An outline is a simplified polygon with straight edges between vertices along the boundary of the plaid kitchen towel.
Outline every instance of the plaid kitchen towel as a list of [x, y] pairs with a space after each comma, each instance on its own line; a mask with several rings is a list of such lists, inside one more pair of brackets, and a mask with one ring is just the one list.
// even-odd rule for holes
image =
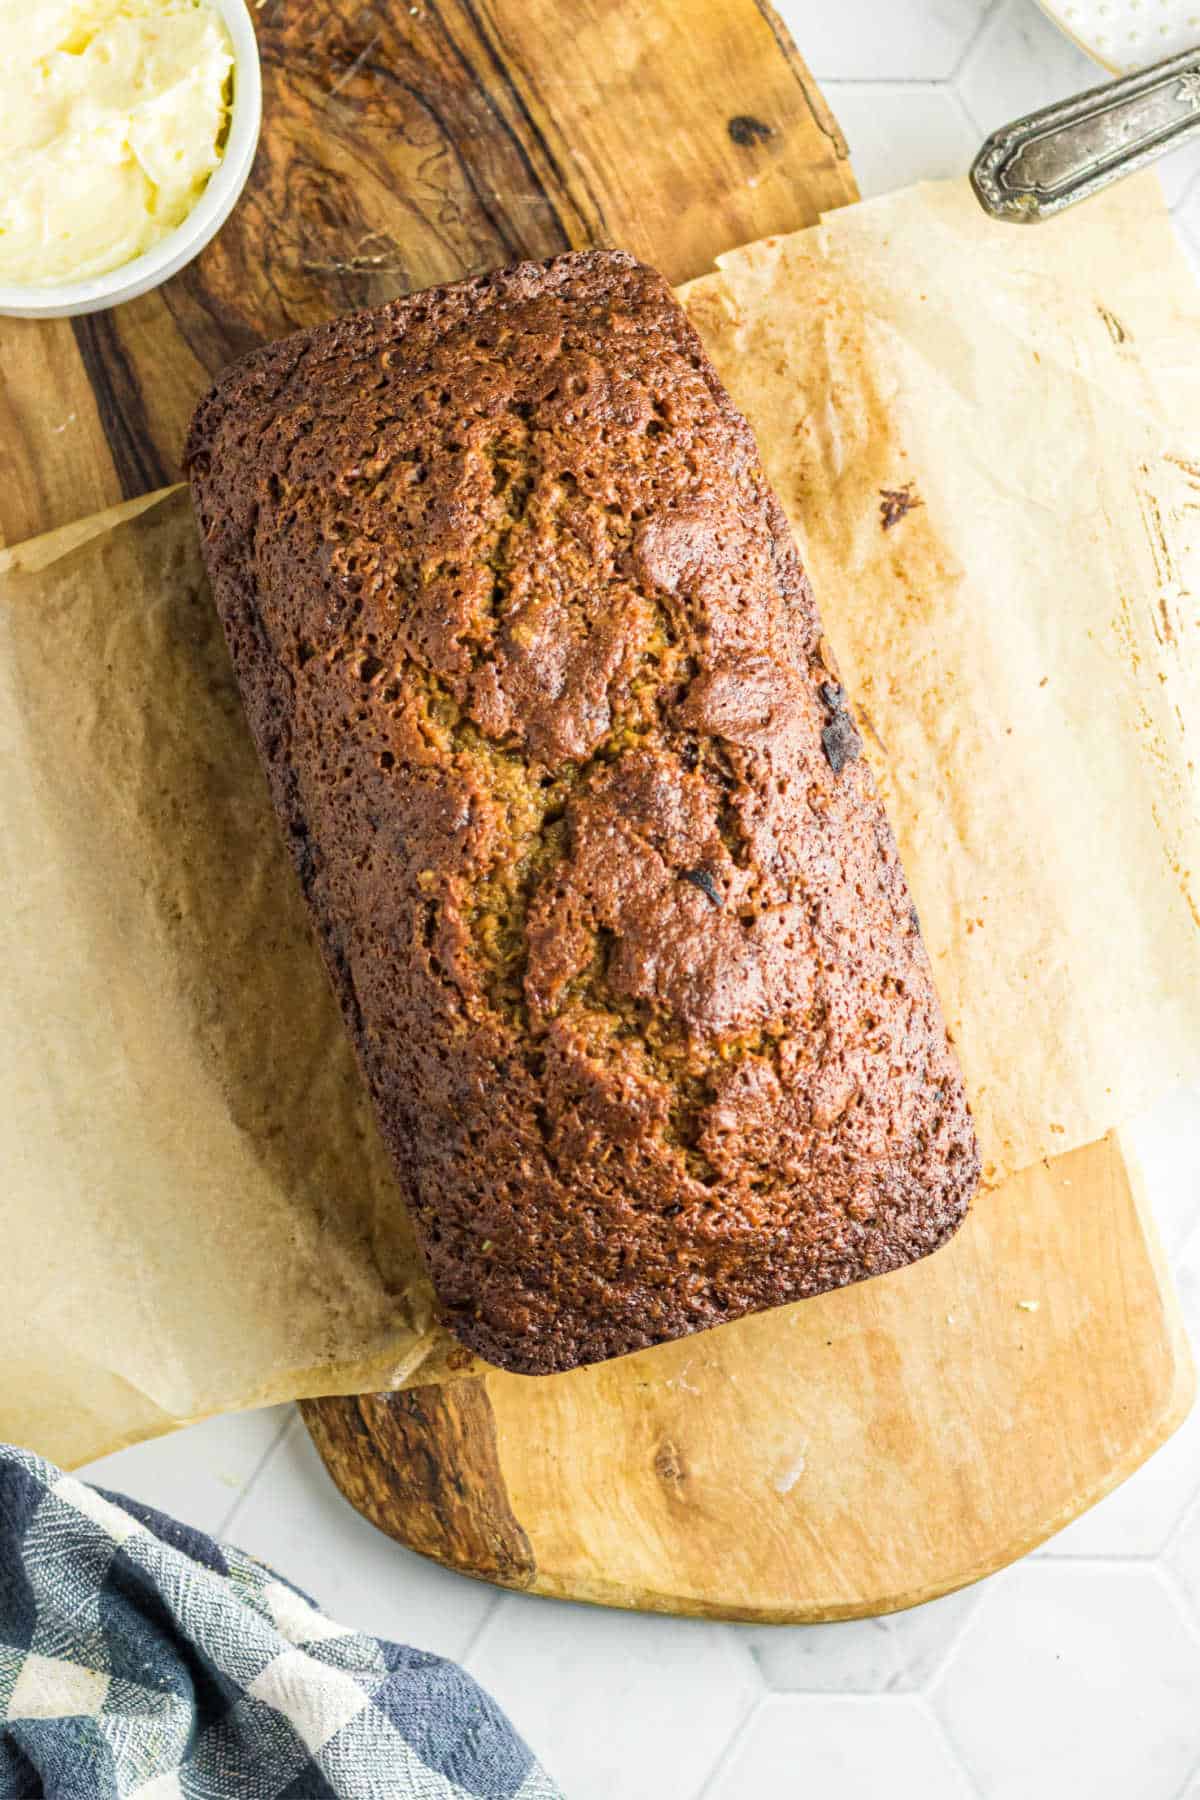
[[92, 1488], [32, 1455], [0, 1444], [0, 1800], [201, 1800], [562, 1800], [498, 1707], [463, 1670], [439, 1657], [363, 1635], [331, 1622], [297, 1589], [251, 1557], [118, 1495]]

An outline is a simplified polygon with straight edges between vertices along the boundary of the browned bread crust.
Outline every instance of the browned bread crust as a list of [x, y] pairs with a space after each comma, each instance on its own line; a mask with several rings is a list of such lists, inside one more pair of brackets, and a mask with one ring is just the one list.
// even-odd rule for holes
[[186, 454], [209, 568], [249, 718], [319, 936], [448, 1324], [465, 1343], [504, 1368], [542, 1373], [602, 1359], [895, 1268], [939, 1247], [960, 1221], [979, 1174], [973, 1131], [895, 846], [821, 636], [812, 595], [751, 437], [664, 280], [622, 253], [592, 251], [420, 294], [274, 343], [228, 370], [196, 413]]

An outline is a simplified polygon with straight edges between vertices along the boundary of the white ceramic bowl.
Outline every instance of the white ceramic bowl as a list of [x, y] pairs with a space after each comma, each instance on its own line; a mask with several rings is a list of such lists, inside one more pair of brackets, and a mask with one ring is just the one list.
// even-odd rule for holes
[[0, 315], [47, 318], [80, 315], [114, 306], [158, 286], [191, 261], [219, 230], [239, 198], [254, 159], [261, 123], [261, 73], [256, 37], [244, 0], [210, 0], [229, 30], [234, 57], [231, 118], [224, 154], [195, 206], [177, 228], [143, 254], [103, 274], [79, 282], [37, 286], [0, 283]]
[[1044, 10], [1082, 49], [1114, 74], [1124, 74], [1200, 45], [1200, 0], [1040, 0]]

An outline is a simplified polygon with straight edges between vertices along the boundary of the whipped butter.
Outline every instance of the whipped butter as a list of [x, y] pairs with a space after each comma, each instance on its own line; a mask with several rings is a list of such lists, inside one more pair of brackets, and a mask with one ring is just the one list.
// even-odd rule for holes
[[228, 118], [233, 52], [223, 19], [203, 0], [0, 0], [0, 283], [59, 284], [103, 274], [144, 252], [184, 221], [218, 163]]

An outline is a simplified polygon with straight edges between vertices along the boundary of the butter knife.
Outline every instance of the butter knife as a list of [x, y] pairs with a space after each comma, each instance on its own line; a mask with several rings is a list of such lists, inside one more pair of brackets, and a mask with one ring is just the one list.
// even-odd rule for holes
[[1036, 223], [1097, 192], [1200, 134], [1200, 47], [1030, 114], [990, 134], [969, 171], [974, 191], [985, 211], [998, 219], [1021, 223]]

